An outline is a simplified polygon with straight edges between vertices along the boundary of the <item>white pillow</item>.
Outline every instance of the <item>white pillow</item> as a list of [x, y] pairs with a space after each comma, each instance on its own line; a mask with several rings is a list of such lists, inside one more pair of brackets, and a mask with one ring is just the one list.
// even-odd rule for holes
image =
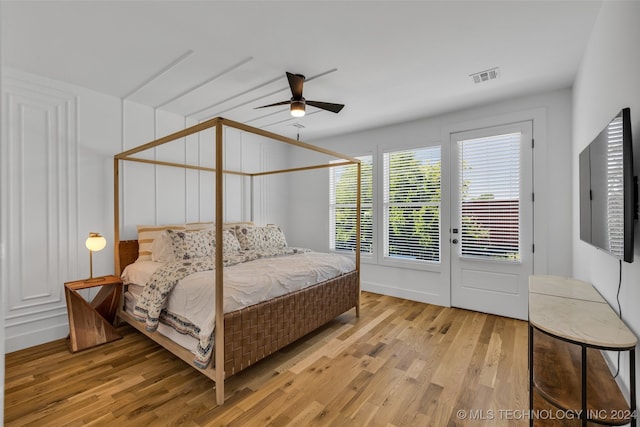
[[185, 224], [176, 224], [172, 225], [137, 225], [138, 234], [139, 254], [137, 261], [147, 260], [152, 261], [152, 248], [154, 240], [163, 232], [170, 229], [180, 231], [185, 230]]
[[154, 239], [152, 246], [152, 261], [157, 262], [167, 263], [177, 261], [174, 254], [171, 240], [167, 231], [165, 229], [159, 236]]

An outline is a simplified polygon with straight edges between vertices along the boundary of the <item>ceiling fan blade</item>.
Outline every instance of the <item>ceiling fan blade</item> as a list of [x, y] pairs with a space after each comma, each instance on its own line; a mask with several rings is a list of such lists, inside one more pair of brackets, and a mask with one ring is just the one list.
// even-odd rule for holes
[[289, 83], [290, 89], [291, 87], [292, 97], [297, 100], [302, 98], [303, 89], [303, 85], [305, 80], [305, 76], [298, 74], [294, 74], [287, 72], [286, 73]]
[[344, 106], [343, 104], [338, 104], [322, 102], [306, 100], [306, 104], [309, 105], [325, 110], [330, 111], [334, 113], [337, 113], [341, 111]]
[[259, 107], [255, 107], [254, 109], [270, 107], [283, 105], [287, 105], [291, 103], [291, 101], [281, 101], [283, 102], [273, 103], [275, 104], [264, 105]]

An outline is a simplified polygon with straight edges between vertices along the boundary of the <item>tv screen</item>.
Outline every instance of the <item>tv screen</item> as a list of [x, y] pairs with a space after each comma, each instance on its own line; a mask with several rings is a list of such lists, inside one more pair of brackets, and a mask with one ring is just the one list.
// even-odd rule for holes
[[636, 183], [633, 172], [633, 161], [631, 131], [630, 108], [623, 108], [579, 155], [580, 209], [580, 239], [610, 254], [616, 258], [629, 262], [633, 261], [634, 220], [637, 216]]

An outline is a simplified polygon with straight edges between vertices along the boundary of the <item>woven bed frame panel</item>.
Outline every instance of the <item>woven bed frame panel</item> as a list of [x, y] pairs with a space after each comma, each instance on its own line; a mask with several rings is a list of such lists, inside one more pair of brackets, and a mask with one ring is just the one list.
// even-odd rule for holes
[[354, 271], [344, 275], [280, 297], [229, 313], [225, 314], [225, 374], [227, 378], [232, 375], [275, 352], [316, 329], [357, 305], [358, 297], [358, 273]]
[[[225, 314], [225, 376], [228, 378], [327, 323], [343, 313], [357, 306], [359, 295], [359, 278], [356, 270], [338, 277], [280, 297]], [[138, 255], [138, 241], [121, 241], [119, 245], [120, 252], [119, 256], [121, 269], [134, 262]]]

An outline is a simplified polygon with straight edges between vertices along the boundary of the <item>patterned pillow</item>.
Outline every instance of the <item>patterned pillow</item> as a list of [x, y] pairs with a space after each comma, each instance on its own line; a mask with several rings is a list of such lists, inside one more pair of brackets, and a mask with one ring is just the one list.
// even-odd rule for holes
[[286, 240], [282, 231], [279, 227], [275, 226], [262, 227], [244, 226], [236, 226], [235, 233], [238, 241], [242, 250], [258, 250], [282, 248], [286, 246]]
[[[196, 222], [192, 223], [187, 223], [184, 228], [188, 231], [194, 231], [206, 229], [215, 229], [215, 222]], [[239, 225], [253, 226], [253, 222], [225, 222], [223, 225], [223, 231], [231, 231], [235, 236], [235, 227]]]
[[223, 230], [223, 254], [227, 255], [228, 254], [233, 254], [241, 251], [242, 250], [239, 242], [235, 234], [232, 230]]
[[269, 225], [264, 229], [265, 239], [266, 241], [270, 242], [270, 248], [280, 249], [288, 246], [286, 240], [284, 233], [280, 227], [276, 225]]
[[180, 231], [185, 229], [185, 224], [176, 224], [174, 225], [138, 225], [137, 228], [138, 233], [139, 255], [137, 261], [152, 260], [152, 248], [154, 241], [162, 232], [170, 229], [173, 230]]
[[178, 231], [166, 230], [171, 240], [174, 255], [177, 260], [187, 260], [204, 257], [212, 256], [215, 248], [213, 230], [208, 229], [196, 231]]

